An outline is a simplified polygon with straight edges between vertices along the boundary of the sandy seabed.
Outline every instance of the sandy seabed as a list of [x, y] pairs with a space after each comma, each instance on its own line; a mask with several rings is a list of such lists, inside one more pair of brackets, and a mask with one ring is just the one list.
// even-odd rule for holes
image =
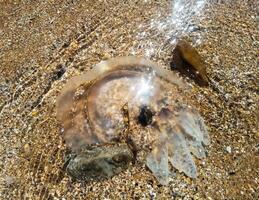
[[[49, 1], [13, 1], [0, 3], [0, 199], [243, 199], [258, 199], [259, 177], [258, 141], [259, 137], [258, 126], [258, 76], [258, 14], [259, 6], [257, 0], [235, 0], [212, 1], [204, 6], [202, 17], [196, 17], [195, 24], [188, 23], [193, 28], [183, 35], [191, 41], [207, 63], [207, 70], [210, 83], [208, 87], [200, 87], [191, 80], [187, 80], [192, 86], [194, 96], [201, 107], [200, 111], [208, 127], [212, 143], [208, 148], [208, 157], [203, 160], [195, 160], [199, 173], [198, 179], [193, 180], [176, 171], [172, 174], [168, 186], [161, 186], [142, 163], [137, 163], [126, 171], [108, 180], [99, 182], [81, 183], [73, 181], [63, 170], [65, 146], [60, 133], [60, 126], [56, 118], [55, 101], [61, 89], [69, 78], [87, 71], [101, 61], [112, 57], [129, 55], [144, 56], [168, 68], [172, 51], [175, 46], [165, 36], [161, 27], [154, 27], [155, 22], [161, 22], [170, 15], [172, 2], [164, 0], [156, 1], [129, 1], [113, 0], [109, 1], [79, 0]], [[166, 25], [165, 32], [172, 27]]]

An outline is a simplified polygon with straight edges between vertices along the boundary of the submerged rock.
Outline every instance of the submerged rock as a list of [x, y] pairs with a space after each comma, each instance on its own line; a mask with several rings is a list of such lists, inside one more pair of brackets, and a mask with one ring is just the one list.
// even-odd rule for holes
[[80, 153], [73, 153], [68, 156], [66, 160], [67, 164], [66, 168], [68, 173], [73, 177], [79, 180], [84, 180], [88, 181], [94, 179], [100, 179], [109, 178], [121, 172], [127, 168], [133, 159], [133, 154], [128, 145], [124, 144], [117, 145], [113, 145], [99, 146], [95, 147], [87, 146], [81, 149]]
[[[74, 178], [82, 180], [96, 178], [110, 177], [127, 168], [133, 157], [131, 153], [145, 151], [146, 164], [161, 184], [168, 184], [169, 162], [176, 168], [191, 177], [197, 177], [197, 171], [191, 153], [199, 158], [205, 158], [205, 151], [203, 145], [209, 144], [209, 137], [203, 120], [196, 109], [187, 105], [192, 101], [189, 97], [185, 83], [172, 72], [163, 69], [152, 62], [140, 58], [130, 57], [121, 57], [102, 62], [85, 74], [73, 78], [67, 83], [57, 101], [57, 115], [63, 126], [65, 141], [72, 150], [72, 157], [68, 161], [67, 170]], [[94, 147], [89, 151], [85, 151], [85, 146], [97, 146], [95, 144], [109, 147]], [[114, 158], [123, 155], [119, 163], [114, 162]]]
[[188, 42], [182, 40], [177, 43], [177, 44], [173, 52], [173, 55], [171, 63], [171, 68], [177, 70], [182, 73], [188, 77], [193, 79], [196, 83], [202, 86], [207, 86], [208, 84], [208, 79], [206, 71], [206, 67], [205, 63], [199, 54]]

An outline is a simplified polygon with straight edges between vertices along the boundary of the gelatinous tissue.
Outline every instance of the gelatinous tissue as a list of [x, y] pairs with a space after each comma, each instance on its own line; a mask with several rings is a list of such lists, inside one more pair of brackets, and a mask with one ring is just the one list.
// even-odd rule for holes
[[[71, 148], [74, 153], [78, 153], [82, 157], [81, 149], [88, 145], [100, 145], [111, 144], [117, 142], [126, 143], [131, 140], [130, 148], [131, 150], [133, 145], [137, 152], [146, 151], [146, 165], [161, 184], [168, 184], [171, 165], [188, 176], [195, 178], [197, 177], [197, 170], [192, 155], [200, 159], [206, 157], [204, 146], [209, 144], [209, 137], [203, 120], [197, 110], [193, 107], [192, 102], [188, 94], [189, 89], [183, 80], [177, 76], [174, 72], [166, 70], [154, 63], [141, 58], [131, 57], [120, 57], [101, 62], [90, 71], [82, 75], [75, 77], [68, 81], [57, 100], [57, 116], [61, 123], [63, 128], [63, 135], [67, 145]], [[151, 119], [145, 120], [149, 123], [139, 123], [140, 113], [143, 113], [143, 106]], [[121, 110], [126, 106], [127, 110], [127, 115]], [[112, 174], [109, 171], [109, 178]]]

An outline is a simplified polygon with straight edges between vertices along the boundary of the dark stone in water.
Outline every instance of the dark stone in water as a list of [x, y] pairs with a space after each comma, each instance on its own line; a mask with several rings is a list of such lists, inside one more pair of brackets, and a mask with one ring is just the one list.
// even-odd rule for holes
[[143, 126], [146, 126], [152, 123], [152, 117], [153, 115], [151, 111], [147, 106], [144, 106], [140, 108], [140, 112], [138, 118], [139, 123]]
[[207, 76], [205, 63], [202, 59], [198, 52], [188, 43], [185, 41], [179, 41], [176, 46], [173, 52], [173, 56], [170, 64], [172, 70], [177, 70], [181, 73], [190, 78], [194, 80], [198, 85], [203, 86], [207, 86], [208, 84], [208, 78]]

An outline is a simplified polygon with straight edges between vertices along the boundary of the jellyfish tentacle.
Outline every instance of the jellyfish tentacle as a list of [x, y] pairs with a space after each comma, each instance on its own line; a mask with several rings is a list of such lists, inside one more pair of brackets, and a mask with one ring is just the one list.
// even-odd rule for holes
[[179, 131], [174, 130], [174, 132], [169, 133], [168, 141], [168, 145], [169, 160], [174, 167], [180, 171], [184, 172], [186, 175], [193, 178], [197, 178], [197, 172], [195, 164], [193, 160], [189, 149], [185, 140], [185, 138], [181, 132], [180, 133], [180, 129], [177, 130]]
[[183, 133], [186, 139], [191, 152], [198, 158], [202, 158], [206, 157], [205, 150], [202, 144], [207, 145], [209, 144], [209, 137], [204, 123], [203, 120], [198, 113], [198, 112], [191, 110], [184, 110], [179, 113], [178, 120]]
[[205, 150], [201, 142], [200, 141], [188, 140], [187, 139], [187, 143], [192, 154], [198, 158], [201, 159], [206, 157], [206, 156]]
[[179, 123], [183, 129], [184, 132], [187, 137], [192, 138], [196, 140], [201, 141], [203, 140], [202, 132], [200, 131], [200, 127], [198, 126], [197, 125], [195, 120], [196, 116], [192, 114], [193, 113], [187, 110], [184, 110], [179, 113], [178, 119]]
[[204, 134], [202, 135], [203, 137], [202, 143], [205, 145], [209, 145], [210, 144], [210, 140], [209, 135], [207, 129], [207, 128], [203, 119], [198, 112], [196, 116], [197, 117], [196, 119], [196, 123], [199, 127], [202, 133]]
[[164, 185], [167, 185], [169, 181], [169, 176], [168, 157], [168, 152], [167, 147], [166, 145], [162, 145], [162, 143], [161, 143], [155, 147], [148, 155], [146, 159], [146, 163], [148, 167], [152, 172], [159, 182]]
[[157, 138], [154, 142], [152, 151], [147, 155], [146, 160], [146, 164], [147, 166], [152, 172], [159, 182], [163, 185], [167, 185], [169, 181], [169, 174], [168, 155], [168, 149], [166, 144], [167, 142], [167, 135], [165, 131], [160, 129], [158, 125], [154, 130], [153, 130], [157, 137]]

